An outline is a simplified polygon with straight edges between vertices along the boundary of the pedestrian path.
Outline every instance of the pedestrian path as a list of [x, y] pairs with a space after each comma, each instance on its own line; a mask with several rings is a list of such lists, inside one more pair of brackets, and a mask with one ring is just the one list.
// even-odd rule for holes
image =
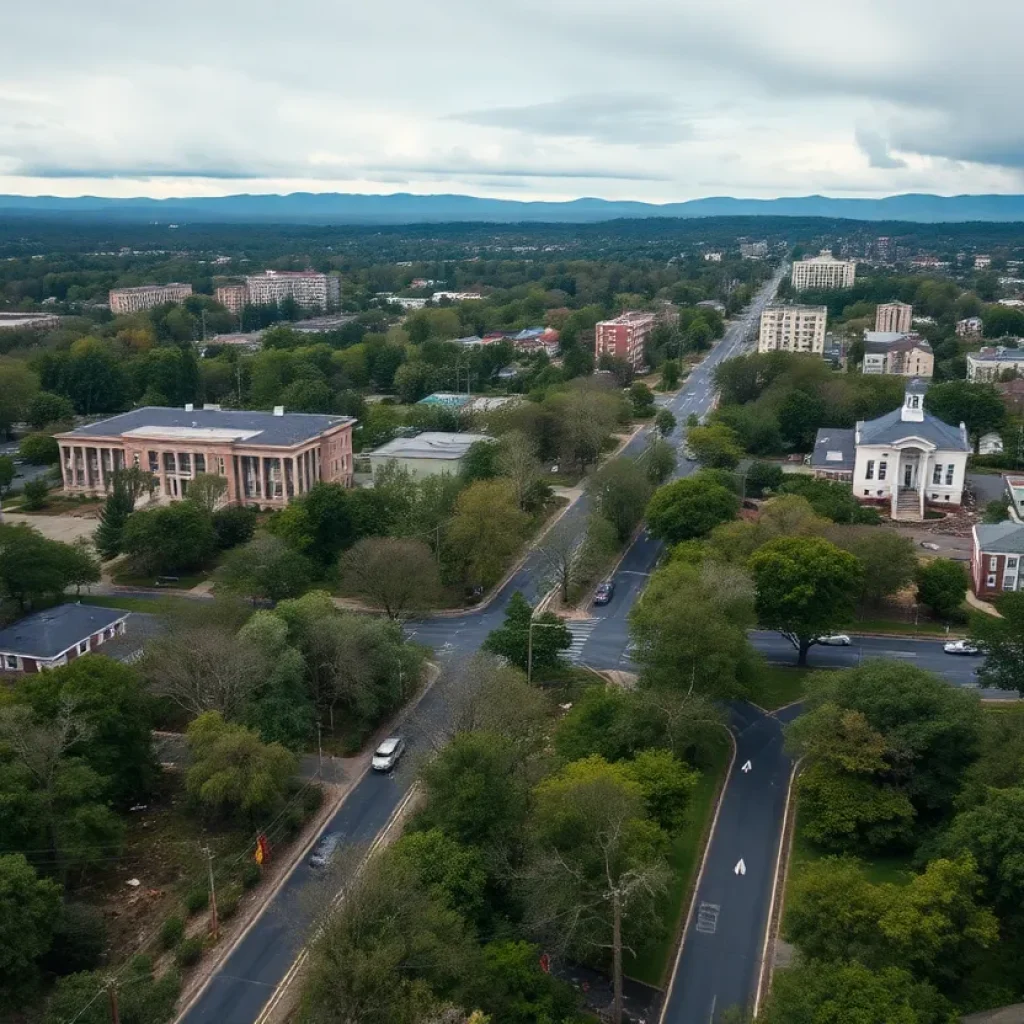
[[586, 618], [588, 619], [570, 620], [566, 621], [566, 626], [572, 638], [572, 643], [563, 656], [571, 663], [576, 664], [580, 662], [585, 644], [601, 620], [597, 618]]

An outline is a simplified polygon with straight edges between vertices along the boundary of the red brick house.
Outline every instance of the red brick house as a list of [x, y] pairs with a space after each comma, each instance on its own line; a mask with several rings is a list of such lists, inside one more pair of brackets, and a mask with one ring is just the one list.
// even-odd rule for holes
[[1022, 582], [1021, 564], [1024, 559], [1024, 524], [1012, 520], [997, 524], [981, 524], [973, 526], [973, 544], [971, 562], [971, 578], [974, 591], [980, 597], [994, 597], [1003, 593], [1024, 589]]
[[28, 615], [0, 631], [0, 674], [34, 673], [61, 666], [78, 657], [93, 652], [103, 653], [102, 646], [124, 634], [130, 611], [77, 604], [64, 604]]

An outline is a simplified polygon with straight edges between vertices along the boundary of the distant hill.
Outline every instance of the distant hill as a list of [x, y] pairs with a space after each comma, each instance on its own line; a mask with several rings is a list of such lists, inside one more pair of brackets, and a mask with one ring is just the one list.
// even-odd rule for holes
[[925, 194], [908, 194], [875, 199], [840, 199], [817, 196], [765, 200], [712, 197], [667, 205], [585, 198], [564, 202], [527, 202], [445, 194], [421, 196], [403, 193], [384, 195], [294, 193], [289, 195], [243, 195], [155, 200], [147, 198], [111, 199], [92, 197], [61, 198], [0, 195], [0, 216], [75, 218], [126, 222], [283, 223], [330, 225], [387, 225], [464, 222], [517, 223], [592, 223], [624, 218], [686, 218], [732, 216], [779, 216], [839, 218], [865, 221], [944, 222], [1024, 222], [1024, 195], [968, 195], [947, 197]]

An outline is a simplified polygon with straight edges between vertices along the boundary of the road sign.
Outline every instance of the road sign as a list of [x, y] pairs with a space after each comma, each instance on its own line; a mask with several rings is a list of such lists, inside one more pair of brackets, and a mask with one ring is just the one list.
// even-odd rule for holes
[[736, 865], [734, 869], [734, 873], [739, 876], [740, 875], [746, 875], [746, 867], [743, 859], [741, 858]]

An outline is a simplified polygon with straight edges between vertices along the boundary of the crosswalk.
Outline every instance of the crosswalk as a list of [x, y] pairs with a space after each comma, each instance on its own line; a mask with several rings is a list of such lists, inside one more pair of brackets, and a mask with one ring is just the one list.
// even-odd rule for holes
[[568, 650], [563, 653], [563, 657], [571, 663], [576, 665], [581, 660], [583, 648], [593, 631], [601, 620], [597, 618], [586, 618], [588, 619], [569, 620], [565, 623], [572, 638], [572, 642]]

